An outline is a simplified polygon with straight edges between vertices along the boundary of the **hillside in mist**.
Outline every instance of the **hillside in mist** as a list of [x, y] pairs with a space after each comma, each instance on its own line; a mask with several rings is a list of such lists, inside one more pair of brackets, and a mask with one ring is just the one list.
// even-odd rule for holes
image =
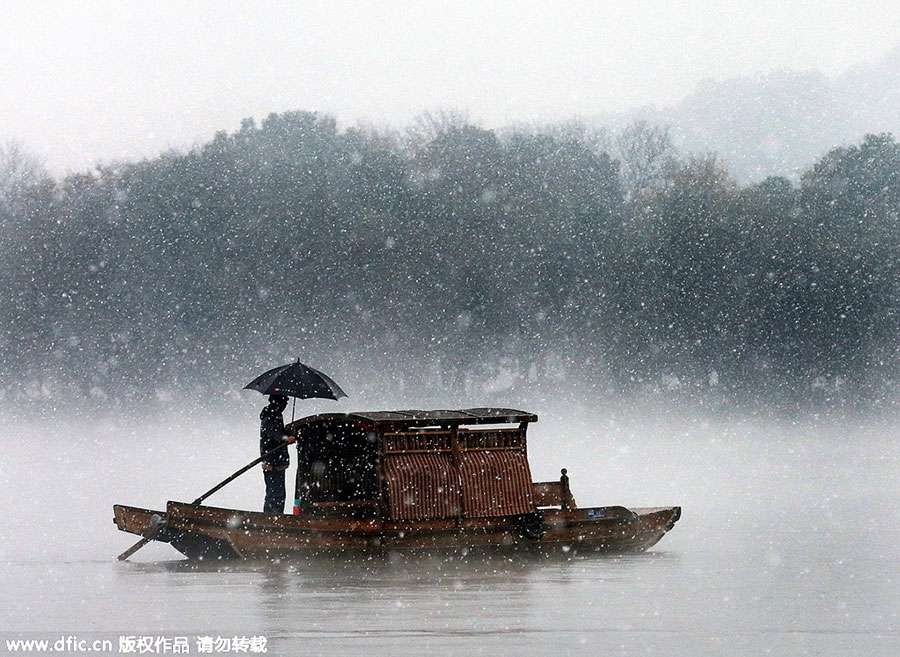
[[876, 63], [858, 66], [839, 76], [827, 77], [817, 72], [784, 71], [717, 81], [706, 81], [674, 107], [662, 109], [647, 108], [616, 117], [601, 117], [600, 123], [631, 121], [636, 118], [671, 126], [676, 143], [685, 151], [697, 153], [717, 152], [736, 179], [745, 183], [759, 182], [770, 175], [783, 175], [796, 179], [830, 148], [858, 143], [867, 133], [900, 132], [900, 48]]
[[687, 157], [674, 148], [666, 130], [638, 122], [612, 137], [575, 125], [494, 132], [452, 116], [427, 116], [401, 133], [338, 127], [330, 116], [291, 111], [241, 126], [191, 150], [54, 180], [17, 148], [5, 147], [0, 165], [0, 357], [2, 402], [7, 405], [169, 403], [175, 398], [224, 400], [258, 371], [300, 357], [351, 386], [397, 391], [418, 399], [481, 403], [573, 388], [582, 399], [654, 390], [709, 399], [794, 401], [893, 400], [900, 363], [897, 337], [900, 324], [900, 145], [889, 135], [869, 135], [852, 146], [822, 152], [796, 183], [781, 177], [741, 186], [716, 157]]

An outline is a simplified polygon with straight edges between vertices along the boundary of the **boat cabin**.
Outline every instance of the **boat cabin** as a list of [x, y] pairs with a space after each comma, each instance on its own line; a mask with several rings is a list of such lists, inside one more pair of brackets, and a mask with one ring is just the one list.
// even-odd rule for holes
[[541, 502], [542, 491], [533, 486], [526, 450], [527, 424], [537, 421], [537, 416], [523, 411], [500, 408], [475, 408], [462, 410], [408, 411], [383, 411], [310, 416], [291, 423], [288, 429], [297, 436], [298, 460], [294, 509], [295, 516], [304, 514], [373, 517], [396, 521], [511, 516], [532, 513]]

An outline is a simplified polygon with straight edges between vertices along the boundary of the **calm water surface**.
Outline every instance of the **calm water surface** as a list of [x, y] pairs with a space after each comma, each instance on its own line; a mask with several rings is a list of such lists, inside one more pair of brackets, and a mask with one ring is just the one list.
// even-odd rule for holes
[[[683, 505], [682, 521], [651, 552], [631, 556], [412, 558], [390, 554], [363, 561], [336, 559], [274, 563], [242, 562], [226, 566], [186, 563], [167, 545], [150, 545], [130, 563], [117, 563], [114, 556], [133, 541], [113, 528], [110, 505], [115, 501], [159, 506], [168, 498], [187, 499], [248, 460], [243, 427], [172, 431], [164, 427], [136, 433], [126, 447], [115, 442], [119, 427], [74, 428], [67, 448], [53, 458], [31, 445], [35, 428], [10, 427], [5, 438], [25, 453], [2, 466], [7, 530], [1, 540], [0, 640], [17, 637], [56, 639], [64, 635], [117, 640], [121, 635], [189, 636], [191, 654], [197, 654], [197, 636], [266, 636], [268, 654], [281, 655], [547, 655], [900, 655], [900, 444], [894, 424], [857, 422], [824, 427], [814, 422], [762, 427], [757, 422], [586, 418], [583, 423], [553, 424], [552, 416], [533, 427], [530, 453], [536, 479], [551, 479], [567, 466], [580, 504]], [[215, 501], [226, 506], [247, 506], [263, 493], [261, 481], [247, 479]], [[207, 459], [204, 440], [226, 446]]]

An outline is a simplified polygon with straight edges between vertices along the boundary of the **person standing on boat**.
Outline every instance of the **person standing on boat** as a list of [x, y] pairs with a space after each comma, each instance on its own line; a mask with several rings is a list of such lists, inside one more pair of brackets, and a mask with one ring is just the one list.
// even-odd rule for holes
[[[286, 495], [285, 485], [286, 471], [290, 462], [287, 445], [295, 442], [295, 438], [286, 432], [282, 415], [287, 405], [287, 397], [280, 395], [271, 395], [267, 406], [260, 412], [260, 454], [264, 455], [271, 450], [277, 450], [263, 458], [262, 465], [266, 489], [263, 513], [283, 514]], [[281, 444], [284, 449], [276, 449]]]

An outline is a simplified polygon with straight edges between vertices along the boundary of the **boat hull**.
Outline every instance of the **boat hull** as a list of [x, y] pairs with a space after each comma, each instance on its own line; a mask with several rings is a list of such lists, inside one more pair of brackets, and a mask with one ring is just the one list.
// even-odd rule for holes
[[680, 519], [681, 507], [660, 507], [633, 509], [610, 507], [541, 510], [544, 526], [529, 538], [514, 518], [445, 519], [395, 522], [372, 518], [325, 517], [308, 514], [294, 515], [276, 515], [169, 501], [165, 512], [122, 505], [114, 505], [115, 523], [120, 530], [143, 536], [152, 532], [154, 540], [168, 543], [190, 559], [277, 558], [289, 555], [331, 554], [345, 550], [411, 550], [432, 551], [476, 549], [505, 549], [552, 552], [557, 551], [585, 551], [628, 552], [645, 550], [656, 544]]

